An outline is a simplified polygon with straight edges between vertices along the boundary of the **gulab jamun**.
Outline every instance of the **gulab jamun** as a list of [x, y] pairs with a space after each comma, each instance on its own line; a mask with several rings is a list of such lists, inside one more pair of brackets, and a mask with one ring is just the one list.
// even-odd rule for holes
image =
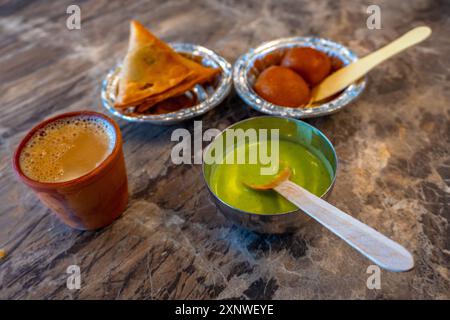
[[344, 63], [343, 62], [340, 58], [336, 57], [330, 57], [331, 67], [331, 73], [335, 72], [340, 69], [344, 67]]
[[261, 72], [254, 85], [254, 89], [258, 95], [267, 101], [277, 105], [289, 107], [299, 107], [308, 103], [310, 98], [310, 90], [304, 79], [291, 69], [280, 66], [271, 66]]
[[331, 68], [331, 62], [329, 57], [324, 53], [315, 49], [307, 47], [296, 47], [288, 50], [282, 60], [281, 65], [293, 70], [303, 77], [308, 83], [312, 87], [318, 84], [330, 74]]

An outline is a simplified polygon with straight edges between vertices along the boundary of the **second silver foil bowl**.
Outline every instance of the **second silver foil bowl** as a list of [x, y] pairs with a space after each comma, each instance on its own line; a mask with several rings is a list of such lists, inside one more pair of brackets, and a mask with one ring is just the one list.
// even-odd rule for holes
[[[331, 167], [333, 175], [329, 188], [320, 196], [325, 199], [331, 194], [335, 182], [338, 165], [338, 160], [333, 145], [321, 131], [305, 122], [290, 118], [270, 116], [261, 116], [244, 120], [234, 124], [222, 131], [220, 135], [226, 135], [228, 129], [241, 129], [246, 130], [250, 128], [255, 129], [279, 129], [279, 133], [280, 139], [285, 139], [303, 145], [309, 150], [314, 153], [319, 153], [327, 160]], [[235, 224], [259, 233], [272, 234], [290, 233], [294, 232], [307, 223], [310, 219], [308, 215], [299, 209], [291, 212], [274, 214], [257, 214], [241, 210], [226, 203], [215, 194], [210, 185], [210, 180], [214, 164], [208, 164], [203, 162], [203, 175], [209, 194], [216, 206], [223, 214], [226, 218]], [[204, 155], [211, 151], [212, 146], [220, 140], [216, 138], [204, 151]]]
[[313, 37], [293, 37], [291, 38], [284, 38], [264, 43], [261, 45], [238, 58], [234, 65], [233, 74], [233, 80], [235, 88], [240, 97], [251, 107], [263, 113], [271, 115], [298, 118], [311, 118], [331, 114], [340, 110], [358, 97], [364, 90], [366, 83], [365, 78], [359, 80], [349, 86], [339, 94], [328, 101], [319, 105], [307, 108], [292, 108], [275, 105], [261, 98], [253, 89], [253, 85], [258, 75], [262, 70], [254, 66], [255, 62], [259, 61], [268, 55], [273, 54], [294, 47], [310, 47], [326, 53], [327, 55], [341, 60], [344, 66], [358, 60], [357, 55], [341, 44], [325, 39]]

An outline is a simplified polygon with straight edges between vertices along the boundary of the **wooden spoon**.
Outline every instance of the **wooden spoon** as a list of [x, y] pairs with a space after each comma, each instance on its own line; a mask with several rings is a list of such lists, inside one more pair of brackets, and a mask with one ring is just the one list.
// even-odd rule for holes
[[248, 184], [244, 182], [244, 184], [253, 189], [262, 191], [273, 189], [343, 240], [366, 257], [381, 267], [388, 270], [396, 272], [408, 271], [414, 267], [414, 261], [412, 255], [401, 245], [391, 240], [377, 231], [365, 224], [345, 213], [332, 205], [291, 181], [289, 179], [291, 175], [291, 169], [287, 167], [280, 172], [274, 180], [267, 184], [261, 185]]
[[312, 90], [312, 98], [310, 103], [320, 101], [329, 97], [339, 92], [351, 84], [359, 79], [379, 64], [407, 48], [419, 43], [429, 37], [432, 31], [429, 27], [424, 26], [413, 29], [389, 44], [345, 67], [332, 74], [326, 78], [317, 86]]

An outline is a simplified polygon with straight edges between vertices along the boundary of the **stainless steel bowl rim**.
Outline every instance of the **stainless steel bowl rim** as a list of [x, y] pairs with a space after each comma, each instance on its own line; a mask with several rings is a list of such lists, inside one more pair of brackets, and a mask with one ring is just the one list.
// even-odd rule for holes
[[226, 59], [216, 53], [212, 50], [196, 44], [174, 42], [168, 44], [177, 52], [190, 54], [202, 57], [204, 63], [217, 66], [221, 68], [221, 77], [213, 94], [200, 103], [192, 107], [166, 114], [158, 115], [127, 115], [120, 112], [113, 106], [113, 96], [115, 99], [115, 93], [117, 82], [117, 76], [120, 64], [110, 70], [106, 76], [102, 83], [101, 94], [102, 105], [112, 114], [127, 121], [136, 122], [143, 122], [157, 124], [170, 124], [179, 122], [196, 117], [205, 113], [217, 106], [227, 97], [231, 90], [232, 86], [232, 66]]
[[233, 80], [235, 88], [239, 96], [252, 108], [266, 114], [277, 116], [291, 117], [296, 119], [316, 117], [331, 114], [340, 110], [361, 95], [366, 85], [366, 78], [361, 79], [347, 87], [341, 94], [334, 99], [319, 106], [310, 108], [292, 108], [275, 105], [261, 98], [253, 89], [249, 83], [247, 74], [255, 61], [269, 53], [279, 49], [291, 47], [311, 47], [328, 53], [340, 59], [346, 64], [359, 60], [355, 53], [343, 45], [324, 38], [312, 37], [288, 37], [266, 42], [242, 55], [238, 59], [235, 63], [233, 69]]
[[[260, 116], [244, 119], [234, 123], [221, 131], [221, 133], [215, 137], [213, 141], [203, 150], [203, 160], [205, 155], [211, 147], [217, 137], [224, 134], [225, 131], [233, 127], [242, 123], [256, 119], [265, 118], [277, 118], [296, 122], [300, 122], [318, 131], [320, 135], [331, 147], [335, 159], [336, 167], [332, 180], [327, 190], [319, 197], [324, 199], [330, 194], [335, 184], [339, 167], [339, 163], [335, 148], [334, 146], [325, 134], [320, 130], [306, 122], [298, 119], [278, 116]], [[204, 182], [207, 187], [208, 191], [221, 203], [230, 209], [237, 211], [243, 214], [258, 216], [278, 216], [276, 217], [292, 214], [298, 214], [299, 209], [281, 213], [267, 214], [261, 214], [250, 212], [244, 211], [240, 209], [234, 207], [225, 202], [211, 190], [210, 186], [206, 179], [205, 174], [205, 164], [202, 160], [202, 173]]]

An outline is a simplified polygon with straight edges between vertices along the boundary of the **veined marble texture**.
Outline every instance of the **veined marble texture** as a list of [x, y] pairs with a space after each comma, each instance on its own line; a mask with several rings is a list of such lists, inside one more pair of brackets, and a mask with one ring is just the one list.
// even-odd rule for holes
[[[368, 1], [240, 1], [222, 0], [200, 1], [14, 1], [0, 0], [0, 246], [7, 254], [0, 261], [0, 299], [222, 299], [450, 299], [450, 58], [450, 3], [444, 0], [370, 1], [381, 8], [382, 30], [369, 30], [366, 26]], [[406, 273], [381, 272], [381, 290], [367, 289], [367, 268], [371, 263], [314, 221], [293, 235], [272, 236], [255, 234], [231, 225], [209, 201], [199, 165], [174, 165], [170, 159], [172, 131], [181, 127], [193, 131], [193, 121], [167, 127], [119, 122], [122, 131], [131, 198], [128, 209], [113, 225], [95, 232], [73, 231], [58, 221], [14, 175], [11, 164], [12, 153], [23, 135], [41, 120], [62, 112], [84, 109], [105, 112], [100, 103], [100, 87], [104, 74], [125, 55], [128, 40], [129, 20], [135, 18], [164, 40], [196, 43], [215, 50], [232, 62], [241, 54], [263, 42], [281, 37], [314, 35], [341, 42], [362, 56], [382, 46], [415, 26], [428, 25], [434, 30], [429, 39], [379, 66], [368, 75], [368, 87], [360, 99], [337, 114], [307, 121], [324, 132], [335, 145], [340, 163], [335, 189], [329, 201], [403, 245], [413, 253], [417, 267]], [[233, 92], [219, 107], [201, 117], [204, 128], [223, 128], [242, 119], [260, 114], [249, 109]], [[66, 8], [75, 2], [81, 9], [81, 30], [68, 30]], [[81, 270], [81, 290], [69, 290], [66, 286], [68, 265], [79, 265]]]

